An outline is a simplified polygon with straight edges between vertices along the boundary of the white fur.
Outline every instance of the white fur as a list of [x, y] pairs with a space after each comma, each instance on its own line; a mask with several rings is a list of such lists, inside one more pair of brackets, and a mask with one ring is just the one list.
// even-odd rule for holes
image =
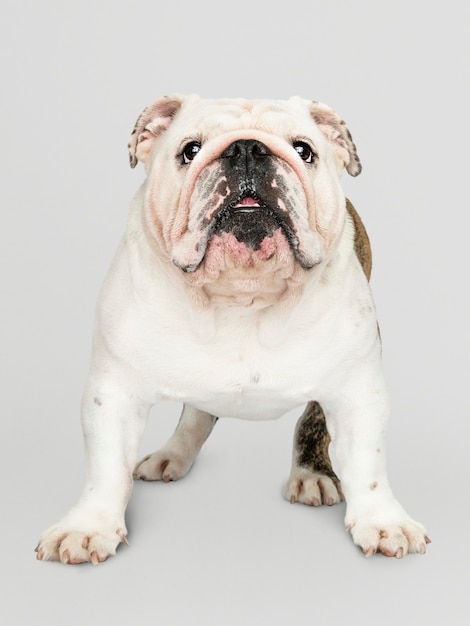
[[[130, 494], [138, 444], [150, 406], [161, 398], [185, 402], [180, 428], [163, 450], [143, 460], [135, 470], [136, 477], [171, 480], [185, 475], [218, 416], [256, 420], [277, 418], [292, 408], [316, 399], [323, 406], [335, 448], [347, 507], [346, 523], [355, 541], [368, 555], [378, 550], [400, 557], [408, 551], [425, 551], [424, 528], [409, 518], [393, 497], [386, 477], [384, 435], [389, 407], [380, 364], [380, 346], [374, 305], [367, 280], [353, 250], [353, 226], [346, 213], [338, 175], [348, 154], [333, 147], [315, 125], [305, 101], [297, 99], [281, 104], [259, 103], [239, 115], [244, 103], [207, 103], [194, 99], [180, 100], [181, 112], [152, 144], [151, 123], [141, 133], [139, 158], [144, 159], [148, 175], [131, 208], [127, 231], [104, 284], [97, 311], [93, 357], [83, 403], [83, 428], [86, 440], [88, 469], [85, 486], [78, 504], [57, 524], [42, 535], [37, 557], [67, 562], [100, 561], [112, 554], [126, 534], [124, 512]], [[250, 132], [258, 137], [272, 135], [277, 154], [288, 162], [288, 176], [294, 171], [305, 196], [305, 207], [298, 198], [299, 221], [317, 246], [321, 240], [322, 262], [311, 270], [293, 269], [293, 275], [282, 279], [272, 271], [258, 283], [246, 284], [250, 305], [233, 300], [229, 282], [221, 275], [219, 291], [204, 291], [200, 286], [171, 262], [172, 252], [185, 235], [181, 224], [198, 223], [191, 206], [202, 204], [184, 199], [185, 188], [195, 189], [200, 172], [227, 143], [223, 135], [250, 137]], [[177, 146], [194, 126], [209, 138], [198, 164], [186, 175], [169, 165]], [[299, 118], [299, 131], [313, 140], [321, 159], [313, 175], [291, 156], [286, 138]], [[303, 502], [318, 504], [318, 477], [307, 476], [294, 466], [286, 493], [289, 499], [299, 499], [298, 480], [307, 481]], [[340, 499], [328, 478], [322, 487], [330, 504]]]

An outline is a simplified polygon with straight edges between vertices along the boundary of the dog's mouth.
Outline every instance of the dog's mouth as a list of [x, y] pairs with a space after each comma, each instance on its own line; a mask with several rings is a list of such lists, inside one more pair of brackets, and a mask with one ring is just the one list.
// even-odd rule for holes
[[[310, 269], [320, 261], [315, 257], [305, 252], [300, 244], [293, 218], [281, 198], [273, 195], [272, 201], [267, 202], [252, 189], [245, 188], [240, 194], [228, 196], [218, 209], [199, 231], [199, 240], [194, 250], [195, 254], [188, 257], [186, 251], [186, 245], [191, 244], [192, 238], [185, 239], [178, 251], [180, 253], [173, 257], [173, 263], [186, 273], [194, 273], [203, 262], [214, 241], [219, 237], [225, 240], [235, 240], [241, 248], [259, 254], [262, 258], [269, 259], [275, 253], [281, 240], [285, 242], [282, 247], [290, 251], [303, 269]], [[189, 262], [182, 262], [181, 258], [187, 258]], [[270, 245], [275, 239], [278, 244]]]
[[298, 242], [291, 219], [287, 214], [278, 207], [274, 207], [265, 202], [252, 192], [247, 191], [238, 198], [222, 208], [215, 217], [210, 227], [210, 236], [226, 233], [233, 235], [239, 242], [254, 251], [259, 250], [264, 240], [273, 236], [274, 232], [280, 229], [285, 237], [294, 253], [298, 250]]

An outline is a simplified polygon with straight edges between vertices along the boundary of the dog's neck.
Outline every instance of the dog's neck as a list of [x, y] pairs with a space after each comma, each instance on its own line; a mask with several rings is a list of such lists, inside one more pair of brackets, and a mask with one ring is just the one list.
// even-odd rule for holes
[[228, 268], [214, 277], [202, 267], [195, 275], [185, 275], [185, 285], [192, 303], [199, 309], [210, 307], [222, 308], [227, 307], [241, 307], [257, 311], [270, 307], [285, 307], [296, 305], [303, 292], [305, 281], [304, 270], [294, 262], [291, 267], [286, 267], [260, 272], [259, 268], [254, 269]]
[[[284, 335], [287, 323], [304, 293], [304, 282], [295, 283], [286, 281], [270, 284], [271, 289], [263, 289], [253, 281], [249, 284], [251, 288], [247, 288], [248, 281], [244, 280], [242, 289], [238, 289], [239, 285], [231, 283], [232, 293], [230, 294], [222, 282], [208, 283], [203, 286], [197, 286], [187, 281], [185, 288], [189, 301], [188, 311], [191, 330], [199, 342], [208, 343], [215, 340], [218, 333], [224, 333], [243, 328], [259, 341], [267, 346], [277, 345]], [[237, 281], [243, 280], [237, 277]]]

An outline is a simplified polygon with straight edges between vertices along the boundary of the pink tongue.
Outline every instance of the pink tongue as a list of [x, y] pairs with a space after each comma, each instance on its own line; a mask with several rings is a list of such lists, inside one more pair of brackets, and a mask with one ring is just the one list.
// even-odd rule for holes
[[248, 197], [243, 198], [236, 206], [236, 207], [245, 206], [254, 206], [258, 207], [260, 206], [257, 200], [254, 198], [248, 196]]

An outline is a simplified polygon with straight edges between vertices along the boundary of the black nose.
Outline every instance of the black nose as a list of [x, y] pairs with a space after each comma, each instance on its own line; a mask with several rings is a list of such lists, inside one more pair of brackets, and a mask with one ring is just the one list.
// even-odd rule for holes
[[257, 161], [271, 155], [269, 148], [261, 142], [256, 140], [237, 140], [228, 146], [221, 155], [221, 157], [229, 159], [232, 166], [243, 164], [248, 164], [249, 161]]

